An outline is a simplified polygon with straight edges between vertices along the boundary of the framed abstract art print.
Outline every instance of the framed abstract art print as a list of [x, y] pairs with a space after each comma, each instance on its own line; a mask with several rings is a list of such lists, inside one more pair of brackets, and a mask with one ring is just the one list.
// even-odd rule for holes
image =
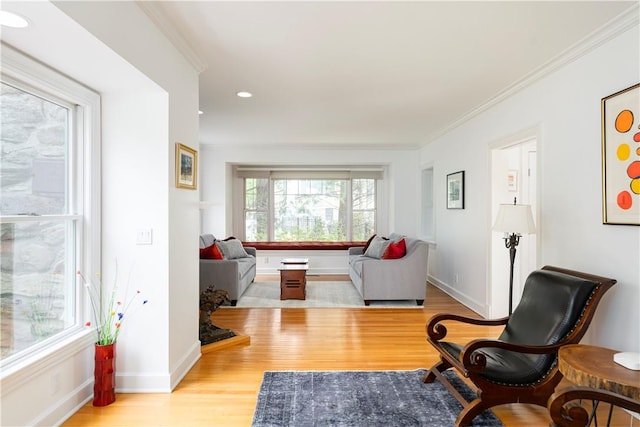
[[602, 143], [603, 224], [640, 225], [640, 83], [601, 99]]

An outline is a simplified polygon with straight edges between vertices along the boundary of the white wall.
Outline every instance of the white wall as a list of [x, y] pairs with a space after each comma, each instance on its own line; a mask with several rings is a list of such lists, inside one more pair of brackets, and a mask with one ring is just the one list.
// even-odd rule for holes
[[[426, 146], [422, 151], [422, 161], [434, 164], [437, 207], [436, 212], [437, 250], [430, 252], [431, 278], [480, 310], [486, 307], [489, 257], [488, 250], [492, 222], [491, 189], [489, 165], [490, 144], [523, 130], [540, 126], [541, 133], [538, 143], [538, 226], [539, 264], [559, 266], [614, 278], [619, 280], [602, 301], [590, 330], [588, 340], [597, 344], [627, 351], [640, 351], [640, 319], [638, 309], [640, 305], [640, 227], [602, 225], [600, 99], [640, 81], [640, 53], [637, 15], [632, 27], [588, 53], [501, 102]], [[444, 182], [446, 174], [463, 169], [467, 174], [467, 207], [461, 211], [445, 210]], [[453, 282], [454, 273], [459, 275], [459, 284]], [[505, 281], [503, 290], [508, 293], [508, 285]]]
[[[419, 229], [419, 217], [415, 213], [419, 211], [420, 171], [418, 165], [419, 157], [416, 150], [356, 149], [314, 148], [247, 148], [223, 146], [203, 146], [201, 148], [201, 167], [200, 171], [201, 193], [201, 200], [214, 203], [212, 207], [202, 211], [202, 231], [223, 238], [232, 234], [231, 164], [258, 164], [307, 165], [311, 164], [334, 165], [382, 164], [388, 166], [388, 175], [384, 181], [386, 198], [389, 204], [388, 218], [379, 220], [378, 233], [385, 234], [395, 232], [416, 236]], [[316, 251], [304, 253], [310, 257], [310, 274], [347, 274], [348, 268], [345, 254], [338, 251]], [[272, 252], [263, 251], [258, 254], [257, 274], [276, 274], [277, 261], [284, 256], [292, 255], [282, 251]], [[263, 257], [270, 257], [268, 263]]]
[[[116, 386], [118, 391], [170, 392], [201, 355], [198, 337], [198, 191], [176, 189], [174, 179], [175, 143], [179, 141], [198, 150], [198, 75], [134, 2], [62, 2], [55, 5], [48, 2], [4, 2], [3, 7], [16, 11], [29, 18], [34, 25], [22, 33], [3, 30], [3, 40], [94, 89], [102, 95], [102, 235], [103, 277], [107, 280], [113, 276], [113, 260], [118, 259], [121, 277], [132, 271], [132, 285], [141, 289], [150, 302], [126, 323], [118, 341]], [[45, 366], [32, 365], [24, 382], [2, 390], [2, 425], [58, 424], [91, 397], [93, 350], [92, 339], [85, 333], [66, 348], [55, 350]], [[153, 228], [153, 244], [146, 246], [135, 245], [135, 233], [140, 228]]]

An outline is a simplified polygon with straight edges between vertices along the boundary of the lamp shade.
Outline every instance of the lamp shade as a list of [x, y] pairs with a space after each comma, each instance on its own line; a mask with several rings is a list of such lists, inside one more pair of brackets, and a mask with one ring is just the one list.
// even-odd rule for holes
[[496, 220], [493, 226], [493, 230], [501, 232], [523, 234], [535, 234], [535, 226], [530, 205], [504, 204], [500, 204]]

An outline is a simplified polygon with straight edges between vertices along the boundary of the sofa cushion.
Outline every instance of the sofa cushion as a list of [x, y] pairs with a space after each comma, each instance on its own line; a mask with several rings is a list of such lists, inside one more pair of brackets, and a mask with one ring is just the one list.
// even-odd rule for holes
[[240, 280], [244, 279], [246, 275], [254, 269], [255, 272], [255, 267], [256, 263], [255, 258], [249, 255], [245, 258], [239, 258], [235, 260], [238, 264], [238, 274]]
[[214, 235], [210, 234], [204, 234], [200, 236], [200, 249], [212, 246], [216, 239]]
[[367, 252], [366, 251], [375, 237], [376, 237], [376, 234], [373, 234], [367, 241], [364, 247], [364, 248], [363, 252]]
[[371, 258], [368, 258], [363, 255], [355, 255], [350, 257], [349, 262], [352, 270], [356, 273], [358, 277], [362, 277], [362, 265], [365, 260]]
[[405, 239], [403, 238], [397, 242], [393, 242], [393, 241], [389, 243], [381, 258], [384, 259], [398, 259], [404, 257], [406, 254], [406, 246]]
[[398, 233], [392, 232], [389, 236], [389, 240], [393, 241], [391, 242], [396, 242], [396, 243], [405, 238], [407, 236]]
[[368, 257], [377, 259], [381, 259], [383, 254], [390, 242], [390, 240], [384, 238], [377, 235], [371, 242], [364, 255]]
[[249, 256], [243, 247], [241, 242], [236, 239], [232, 239], [227, 241], [217, 241], [215, 245], [218, 245], [225, 259], [236, 259], [245, 258]]
[[204, 248], [200, 248], [200, 259], [215, 259], [220, 260], [224, 259], [222, 254], [216, 244], [213, 244], [209, 246]]

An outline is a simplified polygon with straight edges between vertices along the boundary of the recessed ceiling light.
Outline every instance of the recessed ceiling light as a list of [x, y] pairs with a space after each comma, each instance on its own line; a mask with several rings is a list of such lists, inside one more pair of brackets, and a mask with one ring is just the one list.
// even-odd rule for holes
[[244, 91], [237, 92], [236, 96], [243, 98], [249, 98], [253, 96], [252, 93]]
[[14, 28], [24, 28], [28, 26], [29, 22], [24, 18], [14, 13], [6, 11], [0, 11], [0, 25], [9, 27]]
[[199, 115], [203, 115], [205, 113], [201, 110], [199, 110], [198, 113]]

